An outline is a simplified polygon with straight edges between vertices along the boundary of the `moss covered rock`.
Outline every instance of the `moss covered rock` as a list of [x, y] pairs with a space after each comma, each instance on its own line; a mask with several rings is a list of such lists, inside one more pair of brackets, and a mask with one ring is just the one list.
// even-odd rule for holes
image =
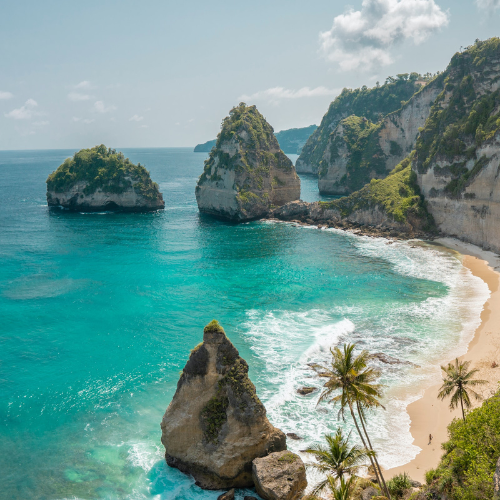
[[286, 449], [286, 437], [280, 430], [273, 427], [267, 419], [265, 408], [257, 396], [255, 388], [248, 376], [248, 365], [239, 355], [238, 351], [229, 340], [220, 324], [214, 320], [205, 327], [202, 344], [193, 349], [179, 380], [176, 392], [162, 420], [162, 442], [165, 447], [167, 464], [195, 477], [198, 485], [206, 489], [217, 489], [253, 486], [252, 461], [269, 453]]
[[69, 210], [84, 211], [116, 210], [131, 211], [144, 211], [164, 208], [165, 204], [157, 184], [152, 181], [148, 171], [139, 164], [135, 165], [120, 152], [101, 145], [88, 149], [83, 149], [74, 154], [73, 158], [66, 159], [47, 179], [47, 201], [49, 206], [59, 206]]
[[209, 214], [238, 222], [260, 218], [266, 215], [273, 206], [279, 206], [300, 198], [300, 180], [292, 163], [280, 148], [272, 128], [254, 106], [247, 106], [243, 103], [229, 111], [229, 116], [224, 119], [216, 144], [205, 163], [203, 172], [198, 181], [195, 193], [200, 211]]

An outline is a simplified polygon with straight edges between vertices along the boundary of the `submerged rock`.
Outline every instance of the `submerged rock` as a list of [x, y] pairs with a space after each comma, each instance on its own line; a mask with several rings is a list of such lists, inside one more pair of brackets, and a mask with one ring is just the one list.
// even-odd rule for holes
[[157, 184], [152, 181], [148, 171], [139, 164], [135, 165], [121, 153], [102, 145], [87, 149], [83, 149], [79, 151], [71, 158], [66, 159], [47, 179], [47, 202], [49, 206], [60, 207], [74, 211], [100, 211], [105, 210], [136, 211], [148, 211], [164, 208], [165, 204]]
[[247, 106], [242, 103], [230, 111], [229, 116], [225, 118], [215, 146], [206, 161], [203, 174], [199, 178], [195, 192], [199, 211], [238, 222], [261, 218], [267, 215], [273, 206], [279, 206], [300, 198], [300, 180], [291, 161], [281, 150], [272, 128], [254, 106]]
[[257, 493], [265, 500], [294, 500], [301, 497], [307, 485], [306, 473], [304, 463], [298, 455], [288, 451], [274, 452], [263, 458], [258, 458], [253, 461], [252, 473]]
[[301, 395], [308, 395], [318, 390], [318, 389], [314, 387], [310, 387], [304, 386], [305, 387], [298, 388], [296, 392]]
[[266, 410], [258, 397], [254, 386], [248, 377], [248, 366], [226, 335], [222, 327], [214, 320], [205, 327], [202, 343], [193, 349], [180, 378], [176, 392], [162, 420], [162, 441], [166, 451], [165, 457], [169, 465], [193, 476], [200, 487], [207, 489], [218, 489], [253, 486], [252, 471], [252, 460], [286, 448], [286, 438], [283, 432], [271, 425], [266, 416]]

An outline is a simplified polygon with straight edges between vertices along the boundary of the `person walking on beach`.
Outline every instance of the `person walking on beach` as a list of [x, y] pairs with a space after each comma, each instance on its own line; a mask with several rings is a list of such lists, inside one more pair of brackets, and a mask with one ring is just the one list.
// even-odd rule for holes
[[433, 438], [432, 434], [430, 432], [429, 437], [429, 443], [428, 444], [430, 445]]

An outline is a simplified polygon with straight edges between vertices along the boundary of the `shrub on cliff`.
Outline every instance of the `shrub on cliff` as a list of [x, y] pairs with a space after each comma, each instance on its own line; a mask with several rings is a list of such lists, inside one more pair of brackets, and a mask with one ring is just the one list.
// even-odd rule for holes
[[83, 149], [75, 153], [73, 158], [67, 158], [46, 180], [48, 191], [63, 192], [69, 189], [77, 182], [83, 181], [87, 184], [83, 191], [86, 196], [95, 192], [99, 188], [106, 192], [119, 194], [124, 192], [132, 186], [132, 179], [135, 183], [134, 191], [148, 199], [156, 199], [159, 193], [158, 185], [151, 181], [148, 171], [139, 164], [134, 164], [120, 152], [102, 145], [87, 149]]
[[493, 496], [493, 477], [500, 452], [500, 391], [484, 402], [482, 406], [470, 412], [467, 416], [466, 423], [461, 419], [455, 419], [448, 427], [449, 440], [441, 445], [445, 452], [437, 469], [426, 472], [426, 479], [429, 493], [446, 494], [448, 498], [455, 500], [490, 500]]

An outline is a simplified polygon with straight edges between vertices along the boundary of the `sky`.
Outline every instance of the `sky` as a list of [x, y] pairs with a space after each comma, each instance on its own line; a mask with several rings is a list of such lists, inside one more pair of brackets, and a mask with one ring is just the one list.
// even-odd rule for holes
[[276, 131], [319, 123], [329, 104], [344, 87], [353, 88], [385, 81], [386, 76], [416, 71], [422, 73], [444, 70], [453, 54], [474, 41], [500, 35], [500, 0], [351, 0], [349, 4], [341, 0], [255, 0], [248, 2], [219, 0], [199, 1], [144, 0], [140, 1], [2, 0], [0, 4], [0, 150], [81, 148], [103, 143], [110, 147], [185, 147], [216, 138], [222, 120], [233, 106], [242, 101], [256, 105]]

